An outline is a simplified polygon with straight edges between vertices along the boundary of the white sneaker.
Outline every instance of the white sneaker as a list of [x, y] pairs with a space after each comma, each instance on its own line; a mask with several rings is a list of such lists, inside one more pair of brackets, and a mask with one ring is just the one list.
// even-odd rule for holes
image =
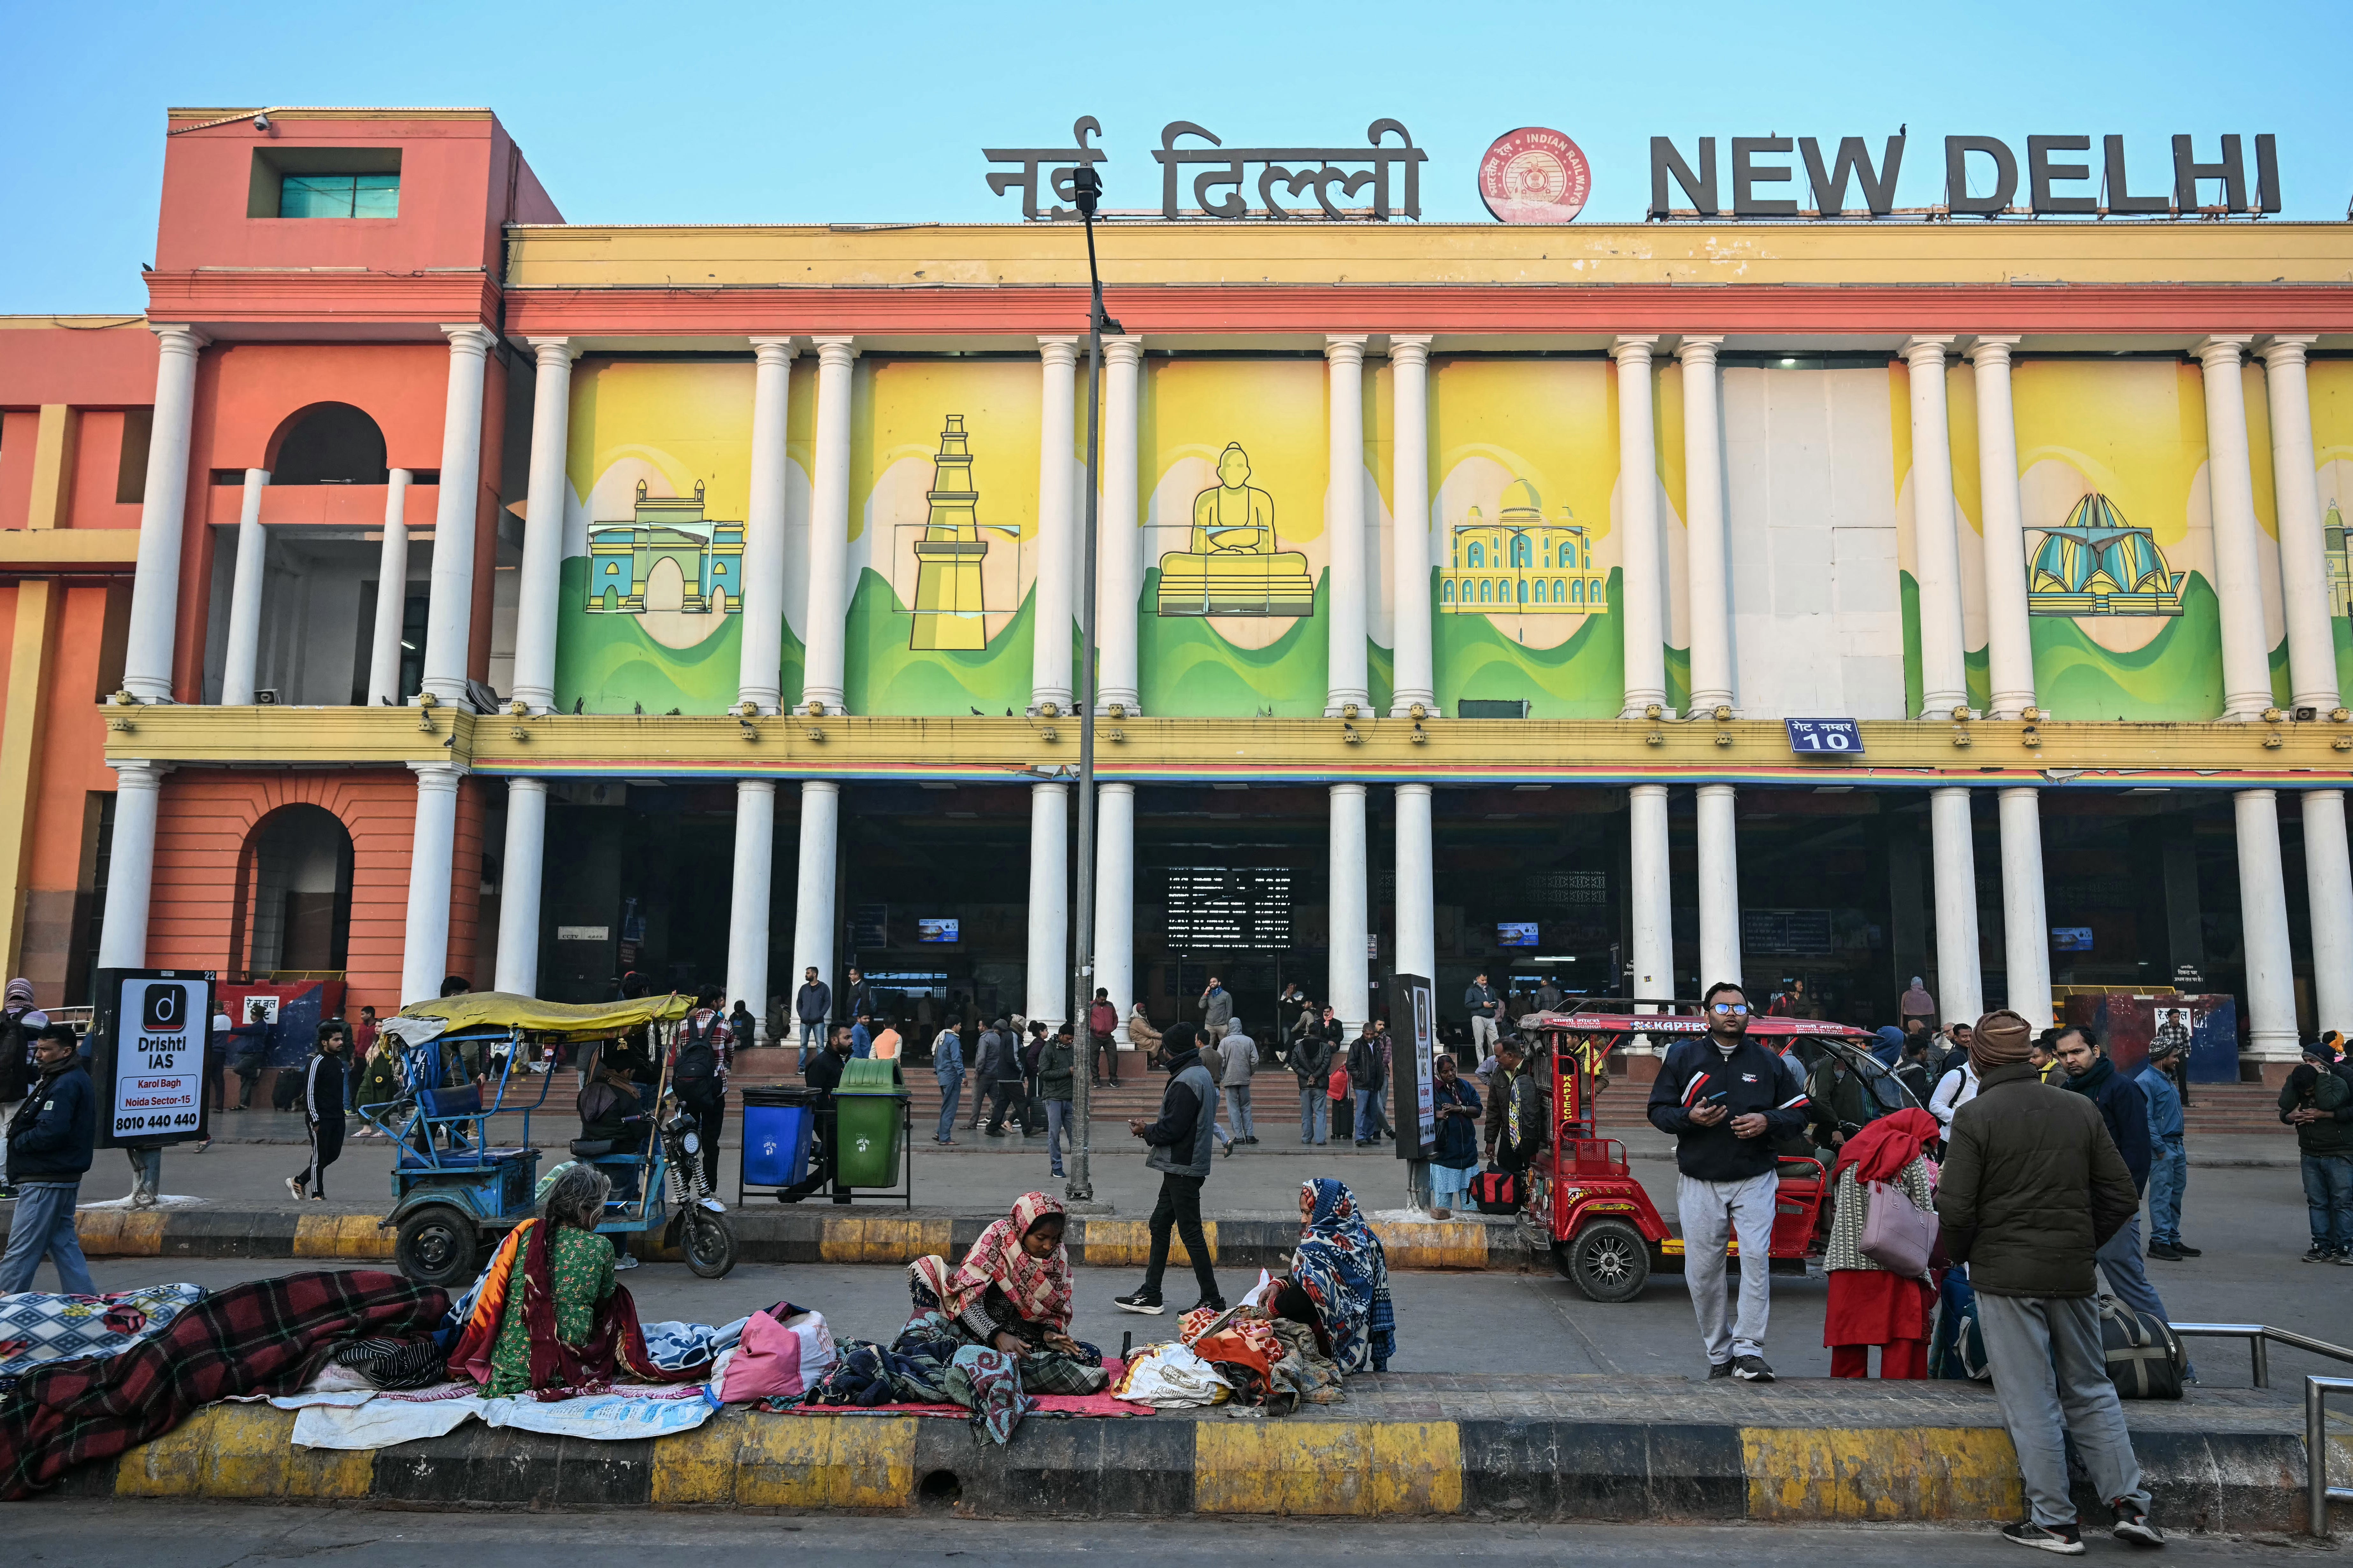
[[702, 1206], [712, 1213], [723, 1214], [726, 1212], [724, 1204], [714, 1196], [709, 1196], [700, 1200]]
[[285, 1179], [285, 1185], [295, 1199], [300, 1200], [305, 1197], [304, 1184], [298, 1178], [290, 1176]]
[[625, 1252], [617, 1253], [614, 1266], [617, 1271], [626, 1271], [638, 1267], [638, 1260], [634, 1257]]

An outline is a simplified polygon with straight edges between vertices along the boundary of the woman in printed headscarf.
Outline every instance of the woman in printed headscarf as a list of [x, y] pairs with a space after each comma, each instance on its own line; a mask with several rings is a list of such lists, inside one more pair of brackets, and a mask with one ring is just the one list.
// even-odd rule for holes
[[1350, 1188], [1335, 1178], [1318, 1178], [1303, 1184], [1300, 1204], [1303, 1226], [1290, 1275], [1273, 1282], [1272, 1300], [1294, 1284], [1314, 1307], [1333, 1360], [1343, 1373], [1385, 1370], [1396, 1346], [1394, 1316], [1383, 1246], [1364, 1223]]
[[1009, 1215], [988, 1226], [953, 1270], [936, 1254], [917, 1259], [909, 1268], [914, 1314], [902, 1331], [898, 1350], [904, 1354], [911, 1340], [950, 1351], [975, 1345], [1018, 1360], [1021, 1385], [1033, 1393], [1085, 1394], [1099, 1392], [1108, 1381], [1100, 1350], [1071, 1339], [1072, 1280], [1063, 1239], [1068, 1215], [1060, 1200], [1035, 1191], [1017, 1200]]
[[1906, 1109], [1873, 1121], [1845, 1141], [1833, 1169], [1835, 1199], [1825, 1265], [1830, 1285], [1823, 1342], [1831, 1350], [1833, 1377], [1867, 1378], [1871, 1346], [1879, 1346], [1882, 1379], [1919, 1379], [1927, 1376], [1926, 1343], [1935, 1293], [1928, 1280], [1894, 1275], [1859, 1251], [1876, 1184], [1885, 1184], [1876, 1201], [1908, 1201], [1925, 1213], [1934, 1214], [1935, 1168], [1924, 1150], [1942, 1131], [1936, 1118], [1925, 1110]]

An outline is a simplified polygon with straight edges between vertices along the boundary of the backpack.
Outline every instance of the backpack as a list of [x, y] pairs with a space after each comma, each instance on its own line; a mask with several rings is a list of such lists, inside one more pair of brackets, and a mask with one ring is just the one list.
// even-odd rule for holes
[[715, 1078], [718, 1067], [715, 1036], [722, 1026], [721, 1016], [713, 1010], [706, 1019], [691, 1016], [687, 1021], [680, 1037], [675, 1061], [675, 1078], [681, 1082]]
[[2102, 1295], [2097, 1301], [2102, 1343], [2108, 1373], [2120, 1399], [2181, 1399], [2188, 1356], [2179, 1338], [2162, 1319], [2127, 1308], [2112, 1296]]
[[1500, 1170], [1487, 1170], [1472, 1177], [1469, 1188], [1473, 1202], [1482, 1214], [1506, 1215], [1515, 1214], [1521, 1205], [1523, 1194], [1519, 1177], [1514, 1173]]
[[0, 1020], [0, 1102], [12, 1102], [25, 1098], [29, 1083], [29, 1067], [26, 1034], [21, 1016]]

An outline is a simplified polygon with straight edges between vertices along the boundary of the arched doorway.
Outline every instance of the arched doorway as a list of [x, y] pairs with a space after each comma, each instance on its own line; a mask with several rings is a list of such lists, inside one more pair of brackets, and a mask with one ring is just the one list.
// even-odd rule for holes
[[362, 410], [346, 403], [322, 403], [293, 415], [277, 439], [269, 482], [276, 487], [336, 484], [381, 485], [388, 482], [385, 439], [375, 420]]
[[269, 813], [258, 823], [248, 838], [249, 873], [253, 892], [246, 970], [256, 980], [290, 973], [340, 973], [347, 967], [352, 899], [353, 847], [349, 834], [337, 816], [317, 805], [296, 803]]

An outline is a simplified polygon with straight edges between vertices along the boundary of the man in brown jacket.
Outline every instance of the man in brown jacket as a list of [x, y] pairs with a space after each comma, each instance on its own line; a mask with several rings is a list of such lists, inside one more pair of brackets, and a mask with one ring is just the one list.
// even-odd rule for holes
[[2094, 1250], [2138, 1212], [2137, 1191], [2095, 1105], [2041, 1082], [2028, 1058], [2032, 1030], [2021, 1016], [2004, 1009], [1980, 1019], [1969, 1047], [1980, 1090], [1954, 1115], [1936, 1202], [1947, 1254], [1968, 1268], [2002, 1415], [2019, 1457], [2031, 1515], [2003, 1531], [2019, 1543], [2073, 1556], [2085, 1551], [2068, 1485], [2065, 1439], [2072, 1436], [2092, 1479], [2112, 1510], [2115, 1538], [2142, 1546], [2163, 1545], [2105, 1363], [2094, 1297]]

